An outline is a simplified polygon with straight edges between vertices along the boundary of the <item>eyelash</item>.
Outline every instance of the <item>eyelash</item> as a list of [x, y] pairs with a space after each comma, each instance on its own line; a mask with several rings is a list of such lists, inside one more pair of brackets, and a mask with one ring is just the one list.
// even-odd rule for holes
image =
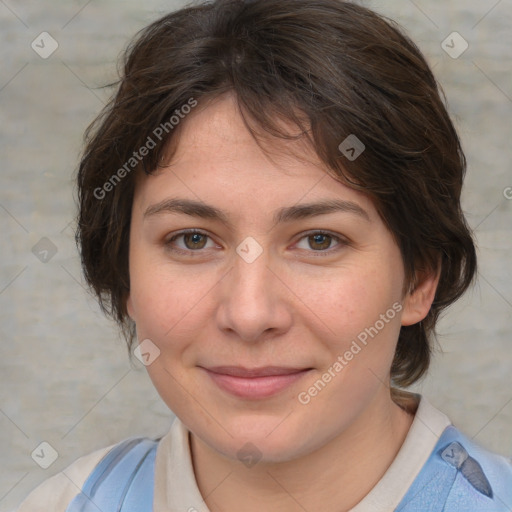
[[[325, 250], [306, 250], [316, 256], [314, 257], [320, 257], [330, 255], [345, 246], [349, 245], [349, 241], [328, 231], [316, 230], [312, 230], [302, 234], [295, 244], [299, 242], [305, 238], [316, 235], [324, 235], [329, 237], [338, 244], [333, 248], [329, 248]], [[181, 237], [188, 234], [196, 234], [204, 236], [211, 240], [211, 236], [206, 232], [196, 229], [189, 229], [178, 232], [165, 242], [166, 247], [172, 252], [185, 255], [191, 255], [195, 253], [202, 253], [201, 249], [196, 250], [175, 248], [172, 243], [172, 242]]]

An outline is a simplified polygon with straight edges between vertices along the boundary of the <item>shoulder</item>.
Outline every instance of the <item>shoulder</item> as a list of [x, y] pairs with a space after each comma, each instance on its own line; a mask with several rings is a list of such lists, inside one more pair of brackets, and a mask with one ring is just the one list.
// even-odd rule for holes
[[488, 451], [466, 436], [453, 426], [449, 426], [443, 432], [429, 458], [402, 503], [403, 508], [398, 509], [406, 512], [420, 510], [428, 504], [430, 510], [449, 510], [453, 512], [476, 510], [480, 512], [500, 512], [509, 511], [512, 506], [512, 460]]
[[453, 488], [447, 501], [448, 509], [451, 503], [464, 507], [474, 507], [477, 502], [483, 511], [490, 510], [509, 510], [512, 505], [512, 460], [485, 449], [452, 426], [447, 428], [437, 445], [438, 451], [437, 455], [447, 464], [457, 471]]
[[81, 490], [86, 480], [89, 475], [106, 454], [110, 452], [115, 445], [112, 445], [93, 452], [78, 459], [61, 472], [46, 480], [32, 491], [16, 510], [16, 512], [47, 512], [49, 509], [56, 512], [65, 511], [69, 503]]
[[[151, 457], [147, 456], [155, 451], [159, 441], [141, 437], [126, 439], [118, 443], [96, 451], [78, 459], [64, 470], [44, 482], [31, 492], [16, 510], [16, 512], [46, 512], [50, 509], [54, 512], [65, 512], [71, 502], [83, 499], [83, 495], [88, 493], [90, 487], [94, 486], [96, 491], [98, 482], [107, 480], [109, 486], [117, 485], [124, 476], [130, 477], [140, 466], [143, 460], [151, 461]], [[121, 473], [114, 471], [117, 466], [122, 469]]]

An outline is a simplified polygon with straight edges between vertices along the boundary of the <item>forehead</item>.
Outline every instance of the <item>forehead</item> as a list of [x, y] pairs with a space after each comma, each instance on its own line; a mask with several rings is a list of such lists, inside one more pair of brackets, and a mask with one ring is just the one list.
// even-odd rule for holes
[[[305, 136], [288, 139], [279, 138], [258, 132], [256, 139], [246, 125], [239, 111], [236, 99], [231, 95], [225, 95], [198, 107], [183, 120], [172, 142], [172, 150], [164, 157], [162, 166], [152, 174], [139, 176], [136, 191], [136, 201], [146, 205], [164, 200], [171, 195], [175, 197], [185, 197], [211, 204], [222, 205], [226, 208], [252, 205], [254, 212], [276, 211], [278, 206], [287, 206], [298, 203], [310, 203], [315, 200], [338, 199], [358, 203], [363, 209], [373, 211], [373, 204], [367, 195], [348, 187], [328, 173], [326, 166], [319, 158]], [[299, 127], [283, 121], [282, 128], [292, 136], [299, 134]]]
[[[267, 165], [262, 165], [262, 160], [270, 160], [283, 172], [290, 172], [294, 177], [301, 168], [297, 164], [301, 162], [310, 167], [317, 167], [320, 172], [325, 173], [325, 169], [305, 136], [301, 136], [301, 129], [289, 121], [273, 119], [273, 123], [289, 138], [285, 139], [271, 135], [258, 126], [248, 116], [241, 113], [235, 96], [231, 93], [227, 93], [202, 103], [183, 120], [173, 146], [172, 157], [168, 159], [168, 163], [175, 165], [184, 160], [188, 161], [201, 159], [213, 164], [221, 161], [226, 165], [239, 159], [248, 161], [256, 160], [263, 170], [267, 169]], [[248, 129], [246, 122], [253, 128], [253, 133]]]

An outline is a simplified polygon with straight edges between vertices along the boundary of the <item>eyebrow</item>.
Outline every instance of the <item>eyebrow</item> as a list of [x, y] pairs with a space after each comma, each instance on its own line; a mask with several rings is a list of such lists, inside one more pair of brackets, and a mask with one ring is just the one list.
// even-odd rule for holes
[[[284, 223], [318, 216], [338, 212], [349, 213], [354, 214], [370, 222], [370, 218], [367, 212], [355, 202], [343, 200], [328, 199], [320, 202], [301, 204], [281, 208], [275, 212], [273, 220], [275, 224]], [[227, 214], [223, 211], [217, 208], [199, 201], [188, 199], [169, 198], [148, 207], [145, 211], [144, 218], [167, 213], [179, 213], [195, 217], [219, 221], [229, 227], [231, 227], [231, 223]]]

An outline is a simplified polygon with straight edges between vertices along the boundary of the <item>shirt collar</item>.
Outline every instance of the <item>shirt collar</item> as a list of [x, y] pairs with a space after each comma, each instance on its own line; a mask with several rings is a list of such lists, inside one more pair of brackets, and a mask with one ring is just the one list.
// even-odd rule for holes
[[[419, 402], [412, 425], [403, 444], [391, 465], [381, 479], [359, 504], [354, 507], [350, 512], [379, 512], [383, 510], [394, 510], [399, 504], [430, 455], [442, 433], [451, 423], [446, 416], [435, 408], [423, 397], [411, 394], [412, 399]], [[195, 478], [190, 447], [190, 432], [180, 420], [176, 417], [169, 431], [160, 441], [156, 455], [154, 499], [153, 510], [160, 512], [166, 511], [187, 512], [210, 512], [201, 495]]]

